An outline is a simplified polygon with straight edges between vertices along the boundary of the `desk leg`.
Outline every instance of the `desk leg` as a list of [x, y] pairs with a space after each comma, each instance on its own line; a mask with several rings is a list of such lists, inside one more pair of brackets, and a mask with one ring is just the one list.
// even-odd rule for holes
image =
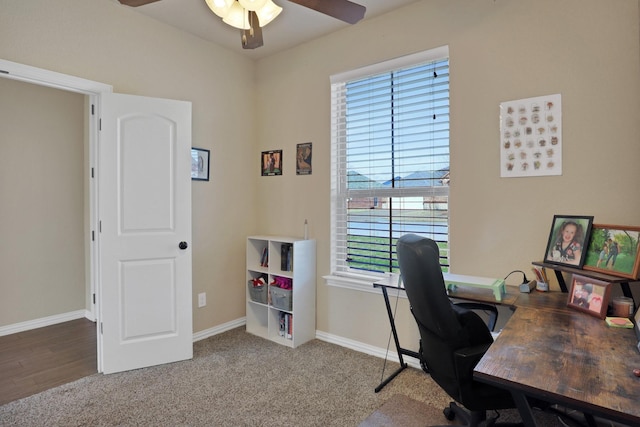
[[562, 292], [567, 293], [568, 291], [567, 286], [565, 282], [564, 277], [561, 271], [559, 270], [554, 270], [558, 283]]
[[635, 301], [632, 293], [630, 289], [629, 282], [621, 282], [620, 285], [623, 292], [623, 295], [632, 299], [633, 301], [634, 300], [634, 307], [635, 307]]
[[526, 396], [523, 393], [515, 391], [511, 391], [514, 400], [516, 404], [521, 417], [525, 426], [526, 427], [536, 427], [537, 425], [533, 413]]
[[391, 307], [387, 290], [385, 287], [381, 287], [382, 292], [384, 299], [387, 311], [396, 348], [399, 359], [400, 367], [379, 385], [375, 390], [376, 394], [378, 392], [396, 376], [403, 370], [408, 366], [404, 361], [403, 356], [403, 350], [400, 346], [392, 310]]

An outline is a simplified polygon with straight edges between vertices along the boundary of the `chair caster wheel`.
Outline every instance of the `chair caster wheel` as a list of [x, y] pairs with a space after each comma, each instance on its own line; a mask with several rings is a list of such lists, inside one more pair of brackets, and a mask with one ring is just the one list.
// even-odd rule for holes
[[443, 410], [443, 413], [445, 417], [448, 421], [450, 421], [454, 420], [455, 416], [455, 412], [449, 407], [448, 407]]

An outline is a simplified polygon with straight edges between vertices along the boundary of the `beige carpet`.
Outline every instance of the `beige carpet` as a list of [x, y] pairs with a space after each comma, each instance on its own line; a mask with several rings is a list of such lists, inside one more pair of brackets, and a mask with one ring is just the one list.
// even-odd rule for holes
[[[450, 399], [424, 371], [407, 368], [377, 394], [374, 390], [381, 380], [400, 366], [394, 362], [387, 363], [387, 373], [382, 373], [384, 360], [315, 339], [295, 349], [288, 348], [246, 333], [243, 327], [194, 343], [194, 356], [192, 360], [109, 375], [96, 374], [5, 405], [0, 406], [0, 426], [30, 427], [79, 426], [160, 426], [298, 427], [401, 426], [447, 424], [441, 410], [448, 405]], [[541, 427], [563, 427], [555, 418], [539, 413]], [[501, 420], [518, 419], [517, 411], [501, 411]]]

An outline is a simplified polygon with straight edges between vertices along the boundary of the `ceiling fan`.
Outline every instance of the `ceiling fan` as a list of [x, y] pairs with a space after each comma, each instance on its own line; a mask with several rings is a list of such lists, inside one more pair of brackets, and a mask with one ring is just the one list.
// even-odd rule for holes
[[[263, 45], [262, 28], [278, 15], [282, 9], [270, 0], [205, 0], [211, 10], [222, 18], [224, 22], [241, 30], [242, 48], [247, 49], [254, 49]], [[366, 7], [347, 0], [287, 0], [351, 24], [354, 24], [364, 18]], [[133, 7], [143, 6], [160, 0], [118, 0], [121, 4]]]

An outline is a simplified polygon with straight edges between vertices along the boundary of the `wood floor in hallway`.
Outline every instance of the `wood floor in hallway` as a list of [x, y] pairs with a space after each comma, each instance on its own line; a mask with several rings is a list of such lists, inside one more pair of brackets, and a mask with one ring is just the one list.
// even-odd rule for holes
[[96, 325], [88, 319], [78, 319], [50, 326], [0, 337], [0, 405], [41, 392], [50, 388], [74, 381], [97, 372]]

